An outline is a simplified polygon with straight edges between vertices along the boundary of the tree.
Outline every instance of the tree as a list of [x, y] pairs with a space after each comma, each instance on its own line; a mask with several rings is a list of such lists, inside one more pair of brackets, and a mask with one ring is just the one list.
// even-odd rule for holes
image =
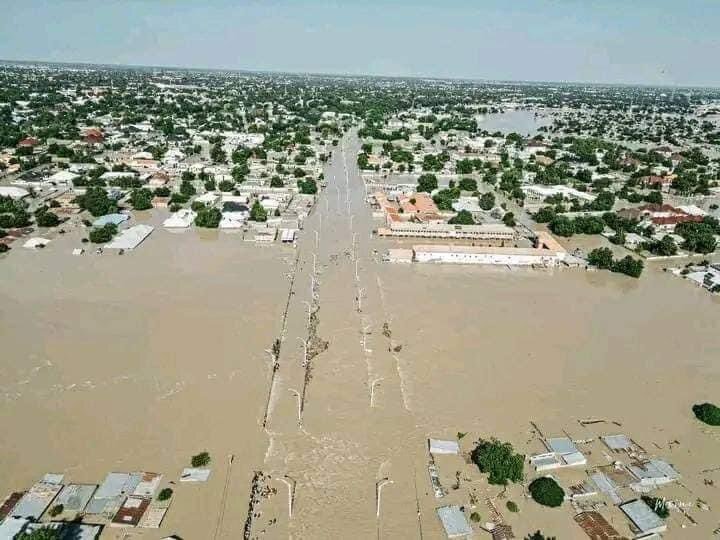
[[270, 187], [275, 188], [280, 188], [284, 187], [284, 183], [282, 179], [278, 176], [276, 175], [271, 178], [270, 183]]
[[227, 157], [225, 152], [222, 148], [222, 146], [220, 143], [216, 143], [211, 149], [210, 156], [213, 161], [217, 163], [222, 163], [226, 162]]
[[705, 403], [693, 405], [692, 409], [697, 419], [706, 424], [713, 426], [720, 426], [720, 408], [713, 404], [707, 402]]
[[509, 511], [513, 513], [517, 513], [519, 510], [518, 506], [515, 502], [511, 501], [507, 501], [506, 506]]
[[588, 204], [588, 209], [594, 211], [607, 211], [611, 210], [614, 205], [616, 198], [614, 194], [610, 192], [606, 191], [601, 191], [597, 196], [595, 200]]
[[622, 273], [631, 277], [639, 278], [642, 273], [644, 266], [643, 260], [635, 259], [629, 255], [625, 256], [625, 257], [614, 262], [611, 269], [614, 272]]
[[459, 182], [459, 188], [463, 191], [468, 191], [473, 192], [477, 191], [477, 181], [472, 178], [462, 178]]
[[418, 179], [417, 192], [425, 192], [429, 193], [433, 191], [438, 188], [438, 184], [436, 175], [431, 174], [422, 174]]
[[451, 224], [469, 225], [476, 224], [470, 212], [466, 210], [462, 210], [453, 217], [447, 222]]
[[491, 192], [482, 194], [479, 198], [479, 204], [480, 208], [487, 211], [491, 210], [495, 205], [495, 195]]
[[556, 540], [556, 537], [547, 537], [538, 530], [535, 533], [529, 534], [526, 536], [525, 540]]
[[204, 228], [218, 228], [220, 222], [222, 218], [222, 212], [218, 208], [212, 207], [205, 207], [199, 209], [195, 221], [196, 226]]
[[464, 159], [456, 161], [456, 170], [457, 174], [471, 174], [473, 171], [473, 162], [468, 159]]
[[542, 477], [534, 480], [528, 487], [532, 498], [539, 504], [550, 507], [559, 507], [563, 503], [565, 494], [563, 489], [559, 486], [555, 480], [549, 477]]
[[316, 181], [311, 178], [306, 179], [308, 180], [303, 181], [301, 180], [297, 182], [297, 186], [302, 194], [316, 194], [318, 190]]
[[89, 234], [89, 238], [92, 243], [106, 243], [110, 241], [117, 232], [117, 227], [114, 223], [109, 223], [101, 227], [92, 229]]
[[196, 455], [192, 456], [191, 461], [191, 467], [203, 467], [209, 465], [211, 461], [210, 455], [206, 450]]
[[661, 240], [653, 242], [646, 243], [645, 246], [651, 253], [661, 256], [674, 256], [677, 252], [677, 246], [673, 238], [666, 234]]
[[669, 510], [665, 499], [651, 496], [647, 495], [642, 495], [641, 498], [644, 503], [659, 517], [665, 519], [669, 517]]
[[494, 438], [489, 440], [480, 439], [477, 446], [473, 451], [471, 455], [471, 459], [478, 467], [481, 472], [489, 475], [488, 480], [490, 484], [496, 484], [505, 485], [510, 481], [517, 483], [521, 481], [523, 475], [524, 455], [516, 454], [511, 444], [501, 442]]
[[565, 216], [559, 215], [554, 218], [550, 223], [549, 227], [554, 234], [565, 237], [571, 237], [575, 232], [574, 221]]
[[192, 183], [190, 179], [184, 177], [181, 182], [180, 189], [180, 193], [188, 197], [194, 196], [196, 193], [196, 189]]
[[588, 253], [588, 263], [601, 269], [610, 269], [613, 264], [613, 254], [611, 248], [597, 248]]
[[161, 501], [165, 501], [171, 498], [174, 491], [170, 488], [164, 488], [159, 492], [158, 496], [158, 500]]
[[267, 221], [267, 212], [259, 202], [260, 201], [255, 201], [251, 209], [250, 214], [250, 220], [258, 222], [263, 222]]
[[46, 210], [36, 215], [36, 222], [39, 227], [54, 227], [60, 224], [60, 220], [58, 216], [54, 213]]
[[509, 227], [513, 227], [516, 226], [516, 221], [513, 212], [507, 212], [503, 217], [503, 221], [505, 225]]
[[675, 226], [675, 233], [683, 237], [684, 241], [683, 246], [684, 248], [697, 253], [710, 253], [716, 250], [716, 241], [714, 237], [714, 229], [709, 223], [685, 222]]
[[657, 204], [659, 205], [663, 204], [663, 199], [662, 194], [658, 191], [652, 189], [644, 198], [645, 202], [653, 204]]
[[231, 175], [233, 179], [236, 183], [240, 183], [244, 182], [245, 178], [249, 171], [248, 165], [244, 164], [242, 165], [238, 165], [234, 167], [231, 171]]
[[18, 540], [60, 540], [60, 535], [58, 529], [52, 529], [48, 527], [42, 527], [36, 529], [29, 533], [22, 533], [15, 538]]
[[115, 201], [109, 198], [105, 189], [98, 187], [88, 187], [85, 194], [77, 197], [76, 200], [77, 204], [83, 209], [88, 211], [95, 217], [106, 215], [115, 211], [117, 206]]
[[533, 219], [538, 223], [547, 223], [552, 222], [556, 215], [556, 212], [554, 208], [550, 206], [546, 206], [541, 208], [534, 214]]
[[230, 180], [222, 180], [218, 185], [218, 189], [222, 192], [230, 192], [234, 190], [235, 186], [235, 182]]
[[216, 182], [213, 178], [206, 180], [204, 184], [204, 187], [207, 192], [215, 191], [217, 188]]
[[133, 190], [130, 197], [130, 202], [133, 208], [134, 209], [139, 211], [143, 210], [147, 210], [152, 208], [152, 192], [148, 189], [142, 188]]

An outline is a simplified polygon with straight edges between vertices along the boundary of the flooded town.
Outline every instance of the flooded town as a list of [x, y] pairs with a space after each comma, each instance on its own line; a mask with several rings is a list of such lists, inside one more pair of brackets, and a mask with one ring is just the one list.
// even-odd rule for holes
[[0, 63], [0, 414], [0, 539], [442, 539], [720, 539], [720, 255], [720, 90], [710, 88], [531, 83], [269, 73], [4, 61]]

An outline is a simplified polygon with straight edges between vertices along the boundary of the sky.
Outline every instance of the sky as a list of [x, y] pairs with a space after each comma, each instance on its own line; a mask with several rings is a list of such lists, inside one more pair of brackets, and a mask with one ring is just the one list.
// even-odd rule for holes
[[507, 80], [710, 86], [720, 86], [720, 0], [232, 0], [4, 0], [0, 28], [0, 59], [318, 73]]

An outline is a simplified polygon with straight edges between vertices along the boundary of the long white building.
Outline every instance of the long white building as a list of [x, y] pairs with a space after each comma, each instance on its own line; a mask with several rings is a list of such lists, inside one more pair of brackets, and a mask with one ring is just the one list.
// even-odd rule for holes
[[421, 223], [405, 221], [391, 221], [389, 227], [378, 229], [377, 234], [383, 236], [429, 238], [450, 239], [465, 239], [488, 243], [499, 244], [512, 243], [518, 238], [514, 229], [501, 224], [459, 225], [443, 223]]
[[558, 265], [565, 259], [566, 251], [553, 237], [546, 233], [538, 233], [537, 247], [532, 248], [499, 247], [477, 246], [445, 245], [429, 244], [413, 246], [414, 260], [421, 263], [484, 264], [489, 265], [522, 266], [531, 266], [535, 265], [549, 267]]

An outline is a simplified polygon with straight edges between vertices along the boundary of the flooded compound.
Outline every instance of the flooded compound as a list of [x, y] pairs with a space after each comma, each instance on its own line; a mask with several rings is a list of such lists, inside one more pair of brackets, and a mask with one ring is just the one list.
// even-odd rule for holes
[[[117, 468], [160, 470], [176, 474], [192, 455], [205, 449], [213, 456], [211, 476], [206, 486], [183, 485], [161, 531], [136, 531], [144, 539], [175, 533], [184, 538], [444, 538], [428, 473], [427, 438], [460, 438], [463, 452], [480, 436], [511, 441], [519, 452], [529, 453], [533, 422], [560, 430], [591, 417], [617, 423], [648, 447], [657, 446], [683, 473], [690, 497], [720, 508], [720, 494], [702, 480], [720, 481], [719, 472], [701, 472], [719, 466], [718, 437], [699, 428], [689, 416], [691, 404], [712, 398], [718, 391], [720, 340], [717, 323], [717, 301], [652, 268], [640, 281], [600, 272], [510, 270], [455, 266], [382, 264], [376, 251], [388, 242], [372, 239], [374, 224], [355, 161], [360, 142], [353, 132], [342, 140], [324, 173], [327, 184], [305, 224], [297, 248], [249, 246], [227, 234], [157, 231], [142, 249], [124, 257], [71, 257], [60, 239], [44, 251], [18, 253], [0, 266], [2, 415], [4, 469], [0, 487], [6, 493], [50, 471], [71, 473], [78, 482]], [[504, 516], [519, 538], [539, 528], [560, 538], [581, 538], [570, 512], [539, 510], [512, 486], [521, 513]], [[497, 497], [499, 489], [484, 483], [473, 496], [484, 521], [493, 513], [483, 499]], [[706, 511], [695, 528], [682, 529], [682, 538], [707, 538], [714, 519]], [[472, 471], [460, 463], [457, 473], [458, 494]], [[121, 538], [123, 533], [107, 528], [104, 538]], [[677, 527], [667, 538], [680, 538]]]

